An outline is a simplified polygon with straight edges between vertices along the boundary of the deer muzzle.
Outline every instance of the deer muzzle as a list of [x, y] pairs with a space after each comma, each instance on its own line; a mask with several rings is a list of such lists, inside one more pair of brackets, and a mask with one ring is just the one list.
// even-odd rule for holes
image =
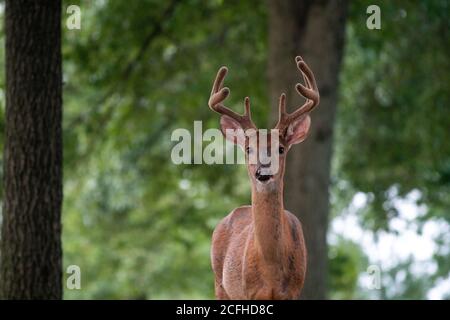
[[268, 181], [271, 177], [272, 179], [273, 175], [270, 166], [262, 165], [256, 170], [255, 177], [258, 181], [263, 182]]

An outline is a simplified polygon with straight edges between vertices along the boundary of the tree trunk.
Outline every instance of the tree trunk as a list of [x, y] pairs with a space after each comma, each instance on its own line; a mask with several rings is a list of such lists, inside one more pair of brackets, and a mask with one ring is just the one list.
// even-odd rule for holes
[[4, 153], [4, 189], [0, 269], [0, 297], [4, 299], [62, 299], [61, 205], [62, 201], [62, 81], [61, 58], [61, 2], [56, 0], [43, 1], [7, 0], [5, 10], [6, 52], [6, 137]]
[[[305, 284], [302, 295], [304, 299], [325, 299], [327, 295], [327, 247], [326, 238], [328, 223], [330, 166], [333, 142], [333, 127], [336, 109], [338, 80], [344, 41], [347, 3], [343, 0], [327, 1], [269, 0], [269, 73], [271, 104], [278, 107], [278, 96], [285, 91], [287, 95], [287, 104], [293, 108], [302, 104], [304, 100], [295, 92], [295, 84], [302, 81], [302, 77], [296, 68], [294, 60], [295, 56], [301, 55], [314, 72], [321, 96], [320, 105], [312, 113], [312, 123], [309, 137], [301, 144], [292, 148], [287, 161], [285, 188], [285, 200], [286, 208], [296, 214], [302, 222], [308, 251], [308, 265]], [[278, 116], [275, 106], [271, 115], [274, 123]]]

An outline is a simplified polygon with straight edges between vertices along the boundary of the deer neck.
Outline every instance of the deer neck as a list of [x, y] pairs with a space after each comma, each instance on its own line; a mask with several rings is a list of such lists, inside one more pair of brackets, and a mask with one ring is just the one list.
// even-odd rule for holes
[[268, 192], [264, 192], [258, 191], [256, 186], [252, 186], [252, 214], [253, 218], [256, 247], [264, 260], [269, 263], [280, 261], [279, 257], [283, 250], [282, 241], [284, 222], [283, 187], [282, 183], [276, 188]]

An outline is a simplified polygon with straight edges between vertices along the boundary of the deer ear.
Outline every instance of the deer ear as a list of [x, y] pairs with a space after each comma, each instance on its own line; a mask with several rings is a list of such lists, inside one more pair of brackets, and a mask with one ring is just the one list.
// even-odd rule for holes
[[245, 143], [245, 133], [243, 129], [239, 123], [237, 121], [226, 115], [222, 115], [220, 119], [220, 126], [222, 133], [226, 139], [232, 142], [241, 146], [242, 147], [244, 147]]
[[299, 119], [291, 123], [286, 130], [284, 137], [285, 141], [289, 145], [297, 144], [305, 140], [308, 134], [310, 128], [311, 120], [309, 115], [306, 115], [306, 116]]

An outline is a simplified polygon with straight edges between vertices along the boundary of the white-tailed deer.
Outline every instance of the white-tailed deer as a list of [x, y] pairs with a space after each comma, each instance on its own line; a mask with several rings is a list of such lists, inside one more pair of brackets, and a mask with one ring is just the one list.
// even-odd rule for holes
[[[223, 88], [223, 82], [228, 70], [225, 66], [219, 70], [214, 82], [209, 102], [209, 107], [222, 115], [220, 121], [222, 131], [226, 138], [241, 146], [246, 154], [246, 163], [252, 191], [251, 206], [244, 206], [235, 209], [220, 222], [213, 233], [211, 254], [212, 266], [215, 276], [215, 294], [217, 299], [298, 299], [304, 284], [307, 256], [301, 224], [293, 214], [284, 209], [283, 198], [283, 183], [286, 155], [292, 145], [302, 142], [307, 136], [311, 122], [309, 114], [319, 102], [319, 94], [313, 73], [300, 56], [294, 60], [303, 77], [305, 85], [298, 83], [295, 88], [307, 101], [290, 115], [286, 111], [286, 96], [282, 94], [279, 100], [279, 120], [274, 130], [267, 134], [265, 143], [261, 143], [261, 136], [251, 118], [249, 97], [245, 98], [245, 115], [239, 115], [222, 104], [230, 92], [228, 88]], [[269, 155], [273, 152], [277, 152], [279, 161], [276, 172], [269, 169], [267, 164], [261, 161], [263, 154]], [[274, 132], [278, 135], [276, 150], [272, 150], [271, 137]], [[255, 162], [248, 161], [252, 154], [258, 158]], [[225, 134], [231, 130], [238, 133], [233, 136]]]

